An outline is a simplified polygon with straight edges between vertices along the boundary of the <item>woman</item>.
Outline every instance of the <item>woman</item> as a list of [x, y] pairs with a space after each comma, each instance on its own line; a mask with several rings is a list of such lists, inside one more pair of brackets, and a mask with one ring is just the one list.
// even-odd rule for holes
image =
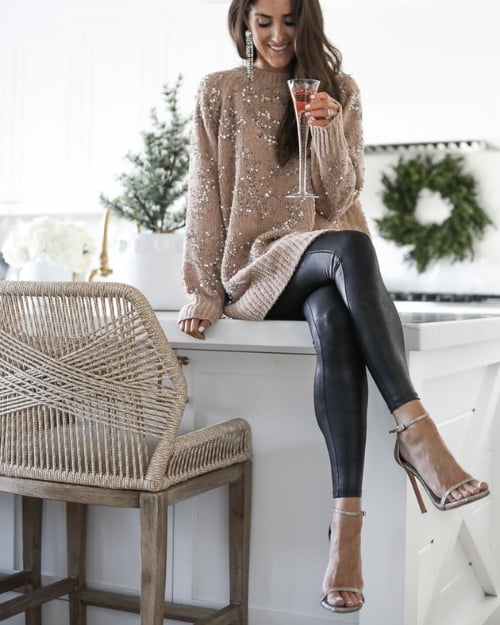
[[[332, 470], [333, 506], [329, 560], [323, 583], [322, 607], [337, 613], [360, 610], [363, 603], [360, 547], [362, 478], [366, 431], [367, 384], [365, 371], [367, 366], [396, 421], [396, 459], [414, 482], [418, 477], [434, 504], [445, 510], [488, 495], [488, 487], [461, 470], [445, 445], [408, 378], [400, 319], [382, 282], [359, 198], [363, 175], [363, 152], [359, 90], [352, 78], [340, 72], [341, 54], [325, 38], [319, 0], [233, 0], [229, 9], [229, 30], [241, 57], [246, 59], [246, 67], [208, 75], [200, 87], [194, 124], [189, 183], [189, 204], [184, 273], [191, 301], [179, 312], [180, 329], [198, 339], [223, 315], [240, 319], [307, 319], [318, 358], [313, 391], [315, 412], [327, 445]], [[305, 109], [311, 130], [309, 186], [318, 199], [287, 199], [297, 183], [298, 153], [294, 112], [286, 81], [292, 76], [320, 79], [320, 90]]]

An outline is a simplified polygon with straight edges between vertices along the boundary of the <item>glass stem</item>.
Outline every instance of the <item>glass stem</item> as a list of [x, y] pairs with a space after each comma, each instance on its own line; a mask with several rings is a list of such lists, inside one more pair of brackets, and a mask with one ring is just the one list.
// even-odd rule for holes
[[299, 191], [302, 195], [306, 193], [307, 171], [307, 141], [309, 130], [308, 118], [306, 117], [305, 113], [300, 113], [297, 117], [299, 152]]

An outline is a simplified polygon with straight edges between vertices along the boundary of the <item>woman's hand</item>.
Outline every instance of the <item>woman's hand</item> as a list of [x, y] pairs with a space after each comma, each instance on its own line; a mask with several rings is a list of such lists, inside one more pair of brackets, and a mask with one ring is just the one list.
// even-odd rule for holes
[[311, 95], [309, 103], [305, 106], [306, 114], [310, 125], [323, 127], [328, 125], [339, 113], [341, 109], [341, 104], [325, 92], [318, 92], [318, 93]]
[[194, 318], [186, 319], [180, 322], [180, 328], [182, 331], [195, 338], [203, 340], [206, 338], [204, 334], [205, 330], [211, 325], [211, 322], [207, 320]]

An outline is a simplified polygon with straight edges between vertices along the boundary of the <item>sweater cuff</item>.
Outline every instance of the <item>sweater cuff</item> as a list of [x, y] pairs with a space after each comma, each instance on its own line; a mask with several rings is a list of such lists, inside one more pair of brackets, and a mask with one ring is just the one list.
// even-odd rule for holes
[[319, 159], [333, 155], [334, 154], [338, 156], [343, 151], [346, 155], [349, 151], [349, 147], [345, 136], [342, 112], [341, 110], [327, 126], [310, 126], [312, 146]]
[[202, 300], [198, 299], [198, 300], [187, 304], [180, 309], [177, 321], [179, 323], [184, 320], [193, 318], [198, 319], [204, 319], [209, 321], [213, 325], [217, 320], [221, 318], [223, 311], [223, 307], [222, 302], [211, 300]]

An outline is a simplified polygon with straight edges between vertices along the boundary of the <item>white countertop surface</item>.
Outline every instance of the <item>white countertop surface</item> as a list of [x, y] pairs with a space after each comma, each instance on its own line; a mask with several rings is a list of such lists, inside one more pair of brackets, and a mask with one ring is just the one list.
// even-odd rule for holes
[[[402, 319], [406, 346], [409, 351], [417, 351], [489, 341], [500, 339], [500, 306], [496, 305], [419, 302], [395, 302]], [[237, 351], [314, 354], [311, 338], [305, 321], [246, 321], [227, 319], [222, 319], [206, 331], [206, 339], [202, 341], [193, 338], [180, 331], [177, 322], [177, 311], [157, 311], [157, 316], [162, 327], [174, 348], [181, 349], [204, 349], [222, 351]]]

